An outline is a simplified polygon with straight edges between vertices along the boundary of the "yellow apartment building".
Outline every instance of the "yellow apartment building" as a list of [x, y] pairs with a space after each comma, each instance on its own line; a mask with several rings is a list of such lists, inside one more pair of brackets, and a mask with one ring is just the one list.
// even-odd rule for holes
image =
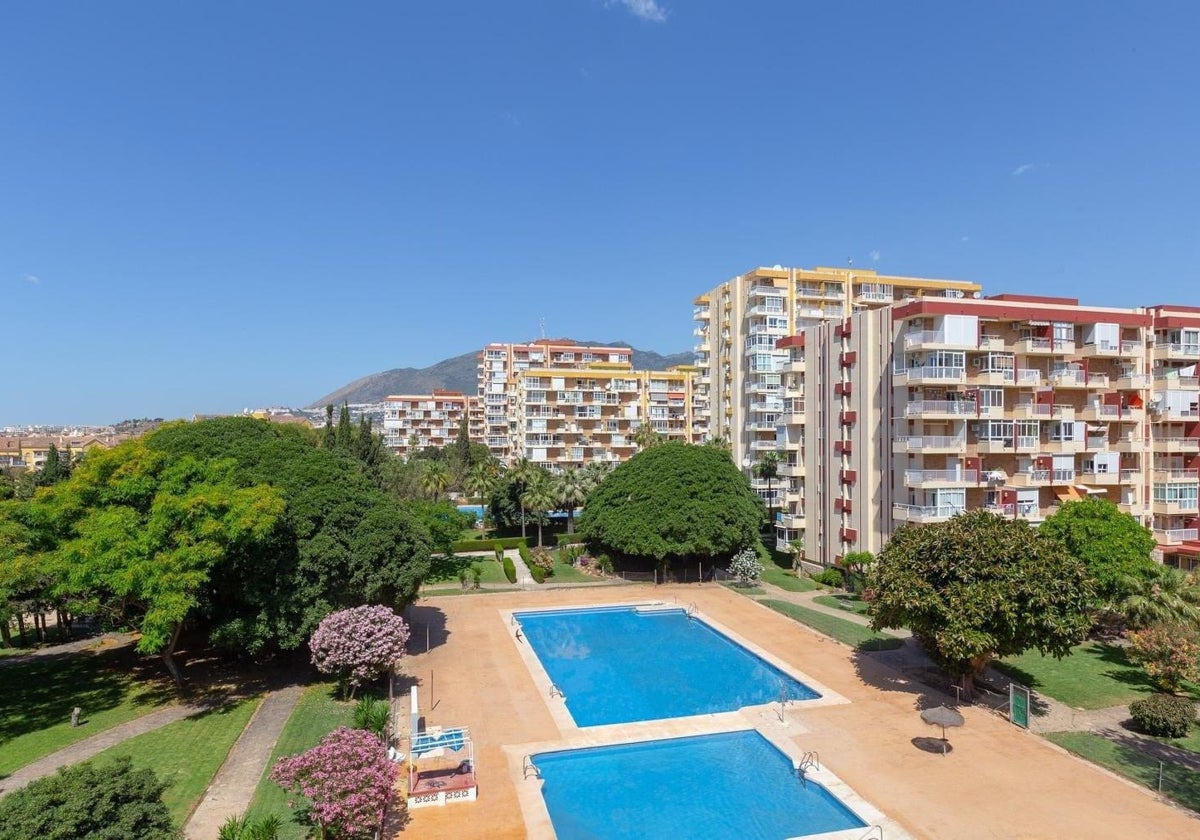
[[478, 399], [459, 392], [435, 389], [432, 394], [388, 396], [385, 400], [383, 427], [384, 443], [400, 455], [406, 458], [427, 447], [441, 448], [457, 441], [463, 416], [468, 419], [468, 438], [474, 442], [483, 442], [483, 416]]

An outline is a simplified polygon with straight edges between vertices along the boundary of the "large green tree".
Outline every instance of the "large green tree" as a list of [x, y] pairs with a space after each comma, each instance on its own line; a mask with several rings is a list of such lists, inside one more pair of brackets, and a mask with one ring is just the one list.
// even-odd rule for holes
[[1137, 580], [1152, 574], [1157, 565], [1151, 556], [1156, 544], [1151, 532], [1130, 515], [1119, 510], [1116, 505], [1105, 499], [1088, 498], [1064, 503], [1057, 512], [1047, 518], [1038, 529], [1041, 536], [1059, 540], [1072, 555], [1084, 563], [1094, 584], [1098, 608], [1116, 608]]
[[579, 469], [571, 467], [564, 470], [553, 478], [553, 493], [557, 507], [565, 511], [567, 515], [567, 533], [574, 533], [575, 509], [586, 501], [588, 493], [587, 480]]
[[661, 566], [669, 566], [672, 561], [693, 558], [728, 557], [740, 549], [755, 546], [766, 513], [761, 499], [752, 491], [747, 480], [725, 453], [713, 448], [668, 441], [648, 448], [615, 469], [589, 496], [577, 529], [593, 550], [655, 560]]
[[1089, 627], [1093, 591], [1084, 563], [1071, 555], [1057, 540], [1043, 538], [1023, 520], [1010, 520], [982, 511], [961, 514], [947, 522], [899, 529], [877, 557], [868, 574], [866, 593], [874, 629], [908, 627], [941, 666], [971, 687], [974, 679], [992, 660], [1035, 648], [1044, 654], [1062, 657], [1084, 638]]

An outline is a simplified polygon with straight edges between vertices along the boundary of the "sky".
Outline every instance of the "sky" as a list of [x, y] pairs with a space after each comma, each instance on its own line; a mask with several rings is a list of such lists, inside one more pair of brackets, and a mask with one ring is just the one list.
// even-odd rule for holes
[[1200, 304], [1200, 67], [1194, 43], [1200, 8], [1195, 2], [814, 3], [791, 0], [459, 0], [455, 2], [97, 2], [7, 3], [0, 28], [0, 295], [8, 374], [0, 385], [0, 423], [99, 423], [308, 403], [356, 378], [393, 367], [422, 366], [496, 342], [560, 336], [615, 341], [667, 353], [692, 347], [692, 298], [755, 265], [853, 266], [897, 274], [979, 281], [987, 293], [1016, 292], [1077, 296], [1090, 305]]

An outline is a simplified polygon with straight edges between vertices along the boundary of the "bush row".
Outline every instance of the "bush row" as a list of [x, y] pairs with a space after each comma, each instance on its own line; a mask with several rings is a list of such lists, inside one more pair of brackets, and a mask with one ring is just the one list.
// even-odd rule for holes
[[506, 538], [476, 539], [460, 540], [452, 542], [452, 549], [453, 553], [474, 552], [493, 550], [498, 544], [503, 550], [518, 548], [526, 545], [526, 538], [522, 537], [504, 537]]
[[558, 546], [583, 544], [584, 540], [578, 533], [561, 533], [556, 536], [556, 542]]
[[515, 584], [517, 580], [515, 565], [512, 559], [506, 556], [503, 560], [502, 564], [504, 573], [510, 583]]

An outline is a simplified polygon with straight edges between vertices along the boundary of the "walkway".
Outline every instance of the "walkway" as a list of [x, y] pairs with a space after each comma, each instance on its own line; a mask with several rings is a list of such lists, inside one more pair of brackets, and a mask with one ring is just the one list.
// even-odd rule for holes
[[272, 692], [263, 700], [233, 747], [185, 826], [184, 835], [187, 840], [210, 840], [217, 835], [221, 825], [231, 816], [238, 815], [246, 811], [281, 733], [305, 688], [297, 685], [283, 688]]
[[42, 657], [53, 656], [93, 649], [107, 649], [130, 643], [134, 640], [135, 635], [130, 633], [110, 632], [97, 636], [90, 636], [61, 644], [51, 645], [35, 648], [23, 653], [0, 657], [0, 667], [18, 664]]
[[103, 751], [124, 741], [206, 710], [208, 706], [203, 704], [187, 705], [180, 704], [160, 709], [77, 742], [14, 771], [12, 775], [0, 781], [0, 795], [19, 789], [33, 781], [54, 774], [60, 767], [73, 765], [91, 758]]

